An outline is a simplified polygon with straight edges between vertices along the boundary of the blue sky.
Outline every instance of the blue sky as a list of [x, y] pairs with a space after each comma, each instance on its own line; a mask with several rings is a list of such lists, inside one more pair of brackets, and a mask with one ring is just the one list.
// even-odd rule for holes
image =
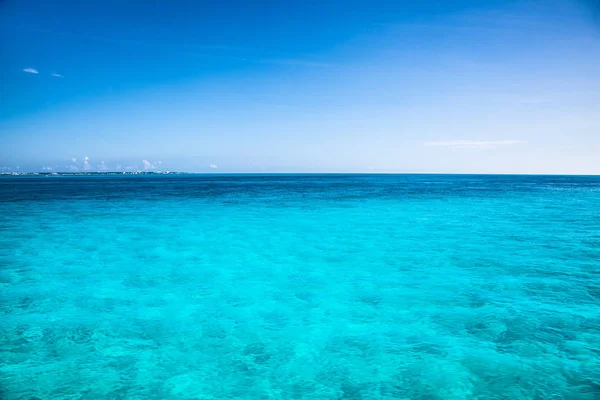
[[430, 172], [453, 173], [553, 173], [600, 174], [600, 6], [593, 0], [495, 1], [222, 1], [89, 1], [0, 0], [0, 171], [176, 170], [198, 172]]

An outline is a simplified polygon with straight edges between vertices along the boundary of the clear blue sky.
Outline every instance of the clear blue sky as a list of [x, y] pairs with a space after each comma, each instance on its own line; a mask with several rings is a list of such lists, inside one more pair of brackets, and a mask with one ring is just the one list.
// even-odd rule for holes
[[184, 0], [94, 1], [0, 0], [0, 170], [176, 170], [200, 172], [419, 172], [468, 173], [600, 173], [600, 6], [596, 0], [490, 1], [378, 1], [188, 1]]

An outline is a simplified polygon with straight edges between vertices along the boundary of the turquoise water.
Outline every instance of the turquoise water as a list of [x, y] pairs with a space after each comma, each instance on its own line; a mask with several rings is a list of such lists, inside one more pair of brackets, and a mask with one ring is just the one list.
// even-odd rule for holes
[[387, 175], [301, 175], [233, 176], [192, 176], [0, 177], [0, 399], [600, 399], [600, 177], [579, 177]]

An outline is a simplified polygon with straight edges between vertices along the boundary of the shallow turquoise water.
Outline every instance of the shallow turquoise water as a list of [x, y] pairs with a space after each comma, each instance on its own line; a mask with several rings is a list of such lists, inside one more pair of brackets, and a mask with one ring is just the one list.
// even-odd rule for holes
[[460, 176], [407, 175], [211, 176], [0, 177], [0, 399], [15, 399], [600, 399], [600, 177]]

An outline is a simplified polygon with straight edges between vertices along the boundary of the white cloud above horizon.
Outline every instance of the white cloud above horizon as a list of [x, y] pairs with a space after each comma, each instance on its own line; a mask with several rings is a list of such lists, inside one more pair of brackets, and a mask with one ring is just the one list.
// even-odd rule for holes
[[142, 160], [144, 170], [149, 171], [147, 170], [152, 170], [156, 169], [156, 166], [147, 160]]
[[455, 148], [469, 148], [488, 149], [495, 148], [499, 146], [505, 146], [522, 144], [526, 144], [526, 141], [518, 140], [506, 140], [486, 141], [464, 140], [452, 140], [448, 141], [430, 141], [423, 144], [426, 146], [446, 147]]
[[210, 164], [209, 167], [211, 169], [218, 169], [218, 166], [215, 164]]
[[23, 72], [35, 74], [39, 74], [38, 70], [33, 68], [26, 68], [22, 70], [24, 71]]
[[89, 171], [91, 168], [91, 166], [89, 162], [89, 157], [85, 156], [84, 159], [83, 166], [83, 170], [85, 171]]
[[61, 78], [65, 77], [64, 76], [60, 74], [56, 73], [52, 73], [51, 76]]

